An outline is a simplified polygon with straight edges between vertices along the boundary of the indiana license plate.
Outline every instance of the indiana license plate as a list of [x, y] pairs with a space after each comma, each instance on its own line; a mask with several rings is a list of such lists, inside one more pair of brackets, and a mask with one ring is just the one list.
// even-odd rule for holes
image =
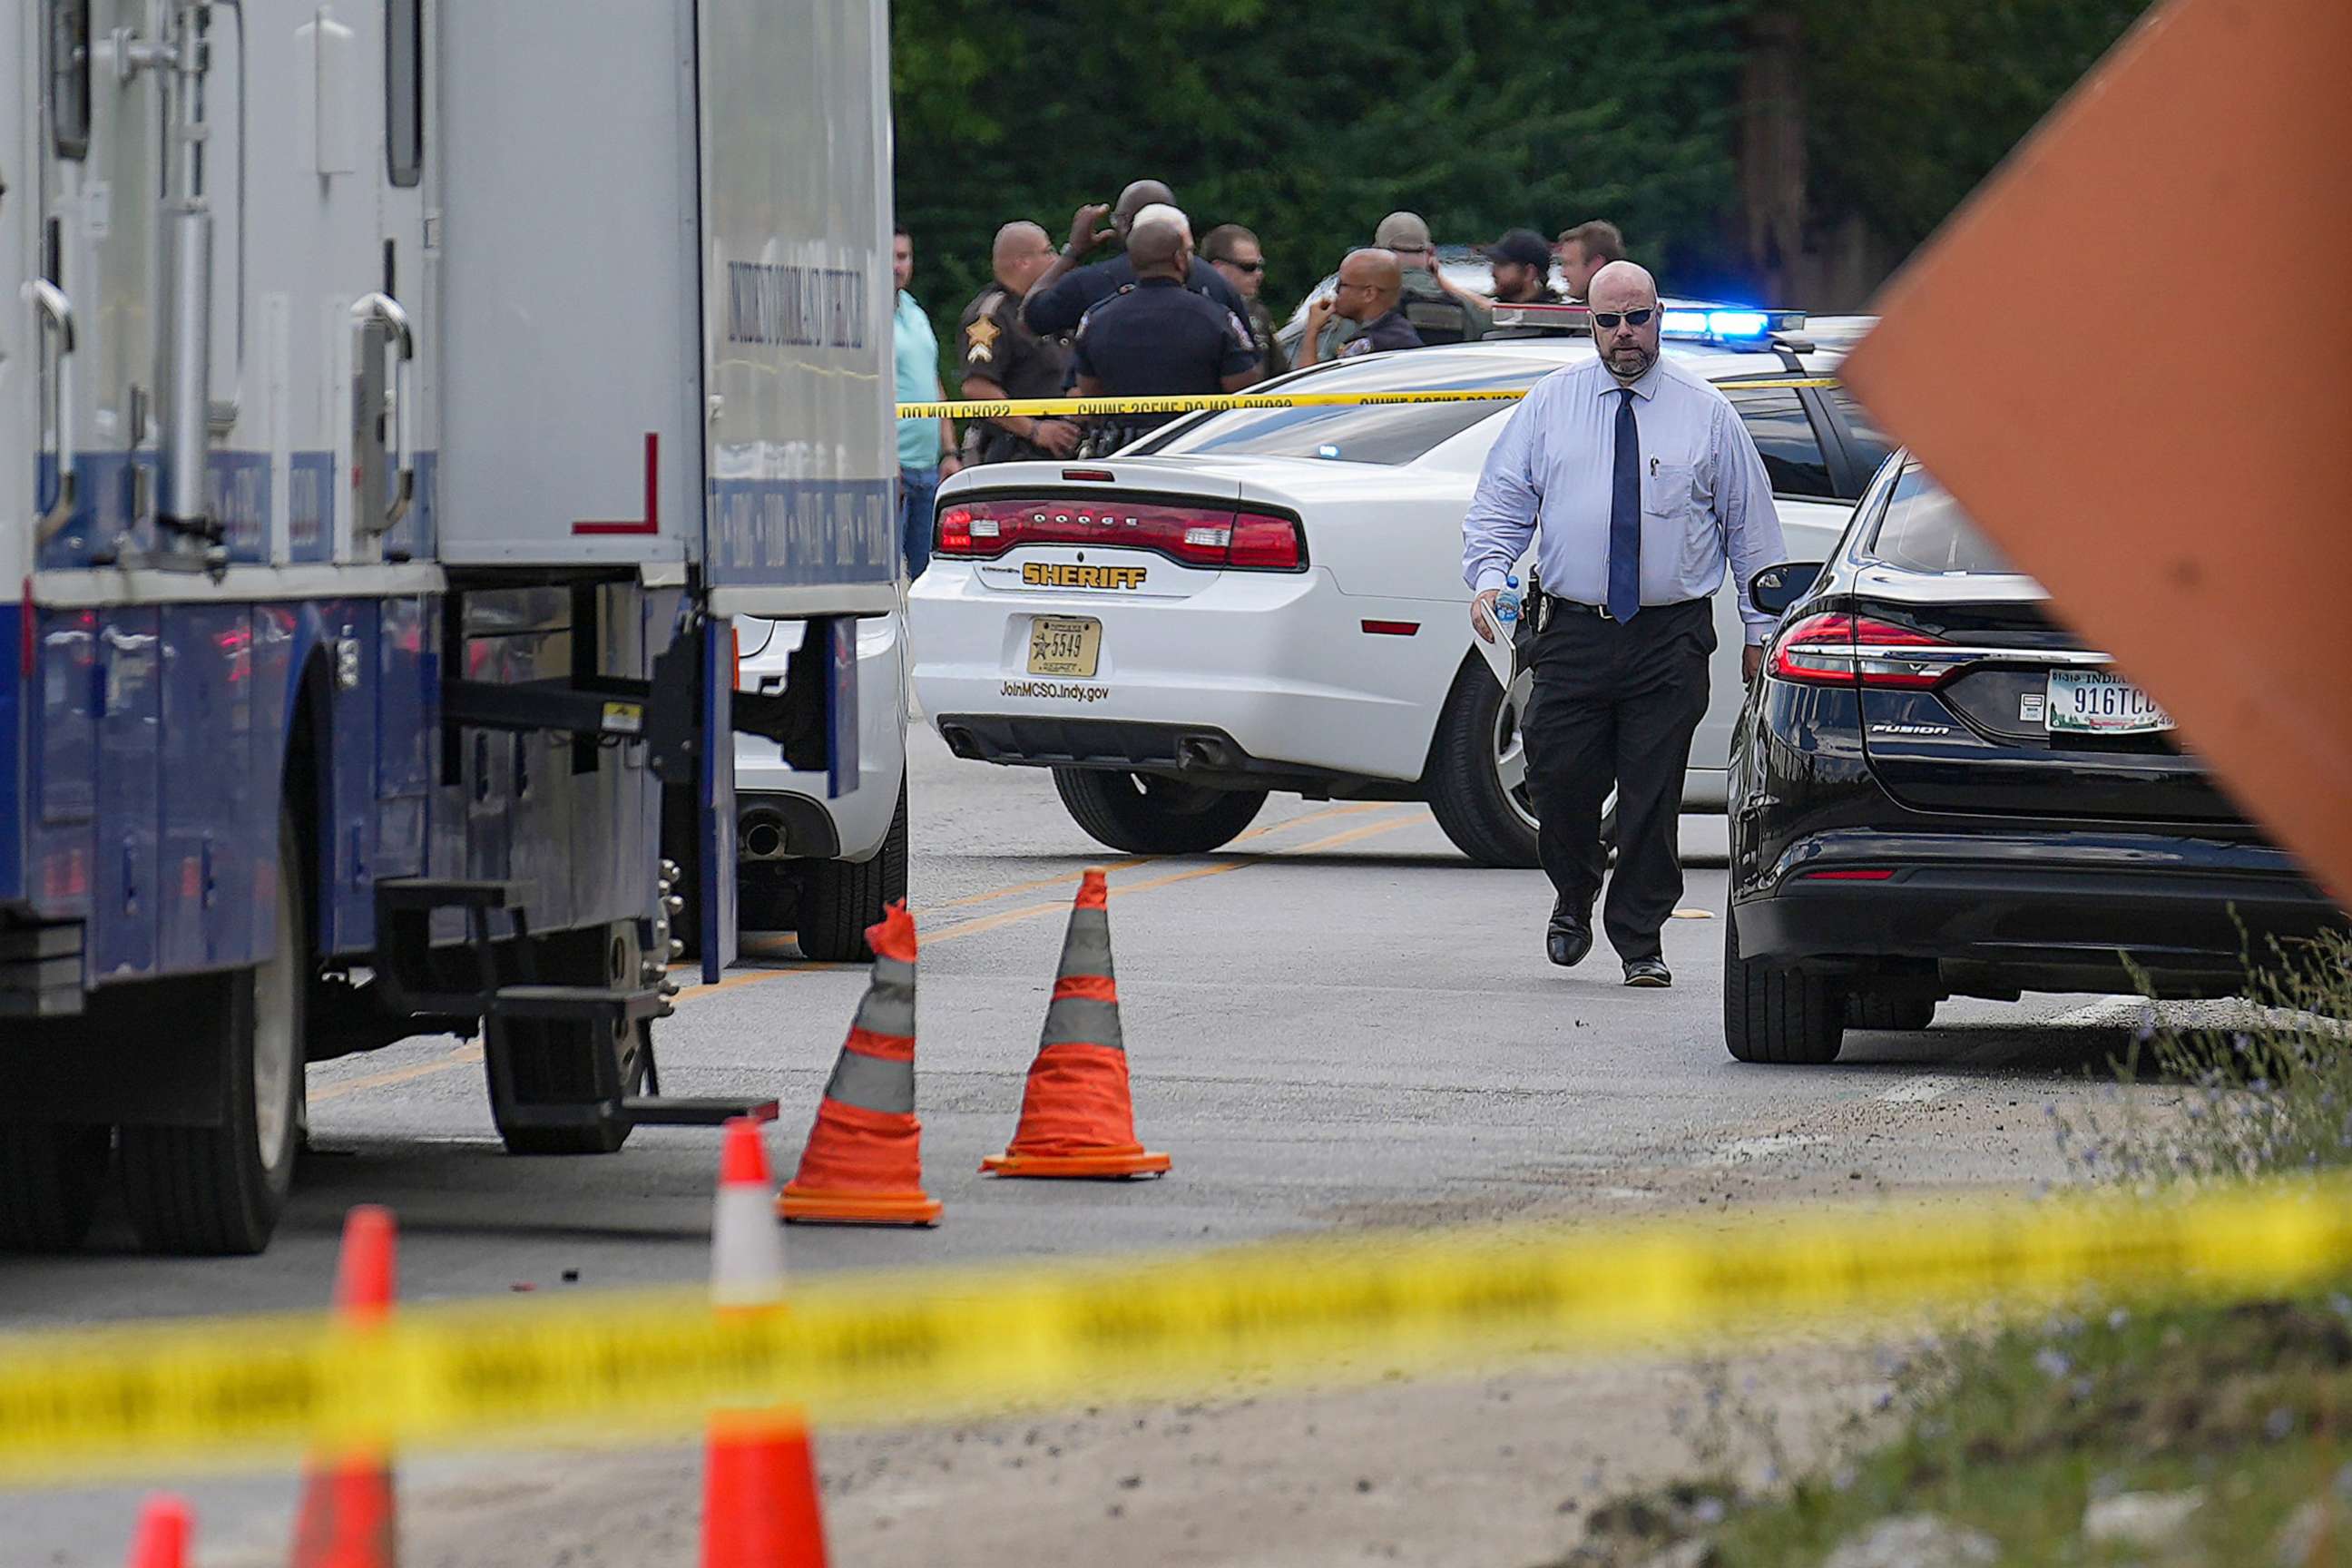
[[2053, 733], [2126, 734], [2171, 730], [2175, 721], [2147, 694], [2118, 675], [2104, 669], [2066, 669], [2049, 672], [2044, 716], [2047, 731]]
[[1084, 679], [1097, 675], [1101, 637], [1101, 622], [1092, 617], [1038, 616], [1033, 618], [1027, 668], [1028, 674]]

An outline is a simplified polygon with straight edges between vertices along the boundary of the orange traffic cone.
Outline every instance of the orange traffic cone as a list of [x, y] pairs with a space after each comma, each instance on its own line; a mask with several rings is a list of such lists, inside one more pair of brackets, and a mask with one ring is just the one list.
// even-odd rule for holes
[[128, 1561], [129, 1568], [186, 1568], [188, 1546], [192, 1531], [189, 1509], [184, 1499], [169, 1494], [154, 1494], [143, 1505]]
[[[789, 1414], [720, 1412], [712, 1421], [707, 1442], [702, 1568], [824, 1568], [826, 1554], [814, 1455], [804, 1425]], [[784, 1255], [772, 1208], [772, 1183], [758, 1121], [740, 1117], [727, 1123], [713, 1222], [712, 1289], [715, 1303], [722, 1312], [774, 1309], [784, 1300]]]
[[870, 982], [826, 1088], [796, 1173], [777, 1202], [777, 1212], [789, 1222], [904, 1225], [935, 1225], [943, 1207], [921, 1190], [919, 1123], [915, 1115], [915, 996], [917, 946], [914, 922], [902, 902], [888, 906], [884, 921], [866, 933], [876, 955]]
[[[394, 1568], [397, 1556], [394, 1476], [385, 1455], [363, 1451], [313, 1461], [307, 1469], [290, 1568]], [[361, 1205], [347, 1213], [335, 1289], [336, 1312], [349, 1324], [359, 1329], [381, 1324], [389, 1314], [395, 1289], [395, 1223], [389, 1208]]]
[[1006, 1152], [982, 1161], [982, 1173], [1027, 1177], [1123, 1177], [1166, 1173], [1171, 1163], [1168, 1154], [1146, 1151], [1136, 1139], [1110, 945], [1105, 873], [1088, 868], [1076, 900], [1039, 1049], [1029, 1072], [1020, 1121]]

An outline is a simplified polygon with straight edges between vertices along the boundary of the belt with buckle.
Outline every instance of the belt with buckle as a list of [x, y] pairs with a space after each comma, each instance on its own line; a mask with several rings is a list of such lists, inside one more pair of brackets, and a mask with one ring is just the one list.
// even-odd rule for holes
[[[1549, 613], [1567, 613], [1591, 616], [1606, 622], [1621, 624], [1606, 606], [1546, 594], [1544, 597], [1545, 607]], [[1644, 612], [1656, 613], [1682, 608], [1690, 605], [1706, 603], [1706, 600], [1694, 599], [1656, 605], [1643, 605]]]

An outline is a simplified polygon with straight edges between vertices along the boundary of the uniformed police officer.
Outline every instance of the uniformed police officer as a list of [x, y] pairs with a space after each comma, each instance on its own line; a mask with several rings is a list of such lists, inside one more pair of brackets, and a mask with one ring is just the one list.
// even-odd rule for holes
[[[1386, 215], [1376, 227], [1370, 248], [1391, 251], [1400, 266], [1402, 281], [1398, 308], [1426, 345], [1447, 344], [1475, 340], [1478, 333], [1478, 321], [1446, 290], [1428, 225], [1418, 214], [1402, 210]], [[1357, 335], [1357, 324], [1336, 312], [1317, 336], [1318, 361], [1339, 358], [1340, 349]]]
[[1366, 248], [1350, 252], [1339, 268], [1335, 294], [1318, 298], [1309, 308], [1298, 361], [1300, 368], [1317, 363], [1323, 327], [1336, 315], [1357, 324], [1357, 333], [1338, 349], [1338, 357], [1352, 357], [1370, 353], [1424, 346], [1422, 338], [1399, 308], [1403, 275], [1396, 257], [1385, 249]]
[[[1003, 225], [995, 237], [992, 258], [994, 280], [969, 303], [959, 321], [956, 339], [963, 398], [982, 401], [1057, 397], [1066, 385], [1066, 353], [1059, 342], [1034, 335], [1022, 319], [1021, 303], [1030, 286], [1050, 266], [1055, 252], [1045, 231], [1034, 223], [1018, 221]], [[1066, 458], [1076, 450], [1083, 430], [1076, 419], [1013, 415], [986, 421], [974, 461], [998, 462], [1041, 457]]]
[[1251, 230], [1238, 224], [1225, 224], [1213, 229], [1200, 239], [1201, 256], [1232, 284], [1246, 303], [1246, 319], [1267, 378], [1281, 375], [1289, 368], [1286, 353], [1276, 339], [1276, 324], [1261, 294], [1265, 263], [1260, 241]]
[[[1156, 180], [1139, 180], [1123, 189], [1115, 208], [1093, 203], [1079, 208], [1074, 216], [1068, 246], [1032, 287], [1024, 303], [1024, 319], [1034, 332], [1047, 336], [1074, 331], [1086, 310], [1137, 279], [1131, 258], [1118, 255], [1100, 263], [1079, 265], [1084, 256], [1111, 238], [1131, 240], [1131, 226], [1145, 208], [1154, 205], [1174, 206], [1175, 197], [1167, 185]], [[1247, 303], [1214, 268], [1195, 257], [1191, 260], [1181, 282], [1186, 288], [1207, 296], [1223, 309], [1246, 321]], [[1108, 226], [1097, 227], [1108, 215]]]
[[[1245, 320], [1183, 286], [1193, 254], [1189, 223], [1179, 210], [1160, 205], [1141, 211], [1129, 229], [1127, 255], [1137, 281], [1088, 310], [1079, 324], [1072, 353], [1079, 396], [1214, 395], [1238, 391], [1260, 379], [1259, 361]], [[1108, 421], [1088, 444], [1091, 450], [1113, 450], [1175, 416], [1152, 414]]]
[[1752, 438], [1725, 396], [1702, 377], [1660, 358], [1662, 314], [1654, 281], [1643, 268], [1621, 260], [1600, 269], [1590, 284], [1596, 357], [1546, 375], [1512, 413], [1490, 452], [1465, 522], [1465, 577], [1474, 589], [1473, 630], [1489, 643], [1498, 633], [1492, 611], [1507, 574], [1533, 537], [1543, 591], [1532, 654], [1533, 691], [1523, 722], [1528, 782], [1538, 821], [1538, 856], [1557, 894], [1546, 937], [1551, 963], [1573, 966], [1591, 950], [1591, 911], [1603, 878], [1601, 810], [1612, 781], [1617, 788], [1617, 868], [1607, 888], [1605, 927], [1631, 986], [1671, 985], [1660, 934], [1683, 889], [1676, 834], [1691, 738], [1708, 704], [1708, 663], [1716, 643], [1710, 603], [1728, 563], [1737, 574], [1747, 643], [1742, 674], [1753, 679], [1773, 617], [1756, 609], [1746, 586], [1757, 572], [1782, 558], [1782, 539], [1767, 474]]

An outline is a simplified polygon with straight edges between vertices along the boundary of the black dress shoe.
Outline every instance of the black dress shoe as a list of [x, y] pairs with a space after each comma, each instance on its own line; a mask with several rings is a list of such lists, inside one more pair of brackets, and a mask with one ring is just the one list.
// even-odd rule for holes
[[1624, 964], [1624, 984], [1629, 987], [1650, 988], [1667, 988], [1673, 984], [1671, 972], [1660, 958], [1645, 958], [1627, 961]]
[[1558, 966], [1573, 967], [1592, 950], [1593, 937], [1589, 918], [1577, 915], [1563, 904], [1556, 904], [1547, 929], [1547, 952], [1550, 962]]

